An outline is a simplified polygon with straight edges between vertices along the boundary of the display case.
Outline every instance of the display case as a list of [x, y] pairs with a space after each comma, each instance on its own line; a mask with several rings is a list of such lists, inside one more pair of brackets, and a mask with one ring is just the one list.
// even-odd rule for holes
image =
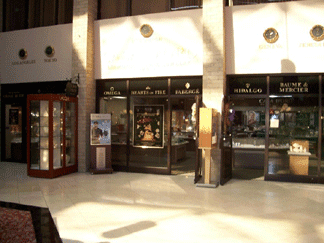
[[76, 172], [78, 167], [77, 162], [77, 98], [51, 94], [41, 94], [39, 95], [28, 95], [27, 98], [27, 153], [28, 175], [36, 177], [52, 178], [71, 173]]

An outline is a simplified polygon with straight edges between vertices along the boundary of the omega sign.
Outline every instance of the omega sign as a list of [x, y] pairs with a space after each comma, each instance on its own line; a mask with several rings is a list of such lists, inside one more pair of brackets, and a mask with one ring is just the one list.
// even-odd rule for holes
[[261, 94], [262, 92], [262, 88], [251, 88], [250, 85], [251, 87], [250, 83], [246, 83], [246, 88], [234, 88], [234, 94]]
[[113, 88], [115, 87], [110, 87], [110, 90], [109, 91], [105, 91], [104, 94], [105, 95], [121, 95], [120, 91], [117, 91]]

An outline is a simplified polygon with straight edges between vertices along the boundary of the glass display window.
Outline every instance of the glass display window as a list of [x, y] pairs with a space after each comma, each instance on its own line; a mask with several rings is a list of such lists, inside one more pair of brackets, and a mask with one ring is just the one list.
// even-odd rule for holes
[[233, 138], [232, 145], [233, 148], [259, 148], [264, 149], [265, 147], [265, 99], [261, 98], [253, 99], [236, 98], [229, 101], [230, 106], [229, 107], [227, 121], [230, 125], [229, 128]]
[[168, 99], [166, 98], [131, 97], [130, 102], [130, 158], [129, 165], [133, 167], [148, 167], [167, 168], [168, 139], [169, 123], [167, 118], [168, 116]]
[[318, 114], [319, 110], [318, 103], [318, 98], [312, 97], [270, 97], [269, 118], [269, 151], [268, 174], [282, 174], [305, 175], [317, 175], [318, 159], [318, 143], [319, 131]]

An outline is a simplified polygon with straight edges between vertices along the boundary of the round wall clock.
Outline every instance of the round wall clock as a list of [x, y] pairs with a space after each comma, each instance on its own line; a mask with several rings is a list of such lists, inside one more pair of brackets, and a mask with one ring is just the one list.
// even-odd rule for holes
[[279, 35], [276, 29], [272, 28], [267, 28], [269, 29], [266, 29], [264, 33], [263, 34], [263, 35], [265, 39], [268, 43], [274, 43], [278, 40], [279, 36]]
[[320, 25], [316, 25], [310, 30], [310, 34], [313, 39], [313, 40], [318, 41], [322, 41], [324, 38], [324, 27]]
[[153, 34], [153, 30], [151, 26], [147, 24], [143, 24], [140, 28], [140, 31], [142, 35], [143, 36], [147, 38], [151, 36]]
[[47, 46], [45, 50], [45, 52], [46, 56], [51, 57], [54, 55], [55, 51], [53, 47], [51, 46]]
[[26, 49], [20, 49], [18, 54], [20, 59], [26, 59], [28, 54]]

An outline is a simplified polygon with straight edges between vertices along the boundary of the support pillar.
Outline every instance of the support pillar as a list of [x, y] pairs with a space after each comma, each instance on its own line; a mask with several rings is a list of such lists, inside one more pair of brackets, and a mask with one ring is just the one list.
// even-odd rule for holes
[[72, 68], [72, 78], [79, 75], [80, 79], [79, 81], [78, 114], [78, 165], [79, 172], [84, 172], [89, 170], [90, 162], [90, 113], [95, 113], [95, 100], [96, 96], [95, 91], [94, 66], [94, 22], [97, 17], [97, 0], [74, 0], [73, 13], [73, 33], [72, 37], [73, 39]]
[[[204, 0], [203, 13], [203, 44], [204, 42], [203, 50], [204, 54], [203, 59], [203, 105], [208, 108], [212, 108], [216, 109], [221, 117], [222, 100], [226, 85], [225, 84], [226, 77], [225, 66], [225, 2], [222, 0]], [[220, 148], [221, 122], [218, 122], [218, 146], [210, 152], [210, 179], [211, 183], [219, 184], [220, 179], [220, 174], [221, 152]]]

